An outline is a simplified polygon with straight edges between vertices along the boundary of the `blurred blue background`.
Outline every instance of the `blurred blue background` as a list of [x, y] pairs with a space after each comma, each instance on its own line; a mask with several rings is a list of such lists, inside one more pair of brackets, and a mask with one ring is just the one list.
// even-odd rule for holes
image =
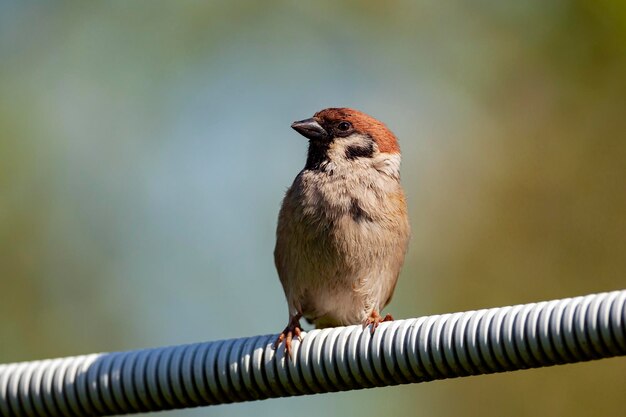
[[[122, 350], [279, 332], [287, 322], [286, 303], [272, 263], [275, 223], [282, 195], [304, 163], [307, 142], [289, 128], [289, 124], [327, 106], [352, 106], [383, 120], [399, 137], [404, 156], [402, 172], [414, 230], [408, 258], [389, 312], [400, 318], [544, 300], [626, 287], [626, 117], [626, 5], [618, 0], [540, 2], [389, 1], [303, 2], [279, 1], [165, 1], [51, 2], [3, 1], [0, 5], [0, 363], [106, 351]], [[382, 389], [168, 412], [180, 416], [296, 415], [303, 417], [326, 414], [480, 416], [523, 415], [622, 415], [625, 358], [583, 364]]]

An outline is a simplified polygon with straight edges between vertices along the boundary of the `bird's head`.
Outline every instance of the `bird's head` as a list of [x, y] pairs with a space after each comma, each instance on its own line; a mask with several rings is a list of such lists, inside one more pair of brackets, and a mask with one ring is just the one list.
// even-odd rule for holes
[[328, 108], [318, 112], [311, 118], [295, 122], [290, 126], [297, 132], [309, 139], [310, 144], [307, 165], [309, 169], [319, 168], [325, 162], [341, 163], [341, 161], [355, 161], [362, 158], [377, 159], [381, 157], [396, 155], [399, 157], [400, 151], [396, 137], [382, 122], [362, 112], [349, 108]]

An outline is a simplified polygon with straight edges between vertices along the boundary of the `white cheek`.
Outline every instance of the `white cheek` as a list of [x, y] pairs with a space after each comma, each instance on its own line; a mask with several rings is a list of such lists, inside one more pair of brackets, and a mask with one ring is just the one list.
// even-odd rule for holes
[[[370, 145], [372, 141], [369, 137], [358, 133], [355, 133], [346, 137], [339, 138], [335, 138], [327, 153], [329, 160], [335, 163], [341, 163], [342, 161], [346, 161], [346, 151], [349, 147], [356, 146], [366, 147]], [[374, 144], [375, 152], [377, 149], [376, 143]]]
[[[349, 147], [367, 147], [372, 145], [372, 140], [367, 136], [359, 134], [353, 134], [343, 138], [336, 138], [330, 146], [327, 152], [328, 160], [321, 165], [322, 170], [328, 172], [330, 171], [347, 175], [355, 174], [355, 168], [373, 169], [395, 180], [399, 180], [400, 165], [401, 157], [399, 153], [382, 153], [378, 151], [378, 145], [373, 143], [374, 152], [371, 158], [362, 158], [350, 159], [346, 157], [346, 152]], [[359, 175], [363, 175], [362, 171]]]

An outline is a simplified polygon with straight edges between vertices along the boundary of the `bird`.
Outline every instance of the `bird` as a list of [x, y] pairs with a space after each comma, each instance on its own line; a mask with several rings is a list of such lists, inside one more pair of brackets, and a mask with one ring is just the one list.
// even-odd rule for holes
[[289, 315], [288, 324], [275, 341], [274, 348], [285, 342], [285, 351], [291, 358], [293, 337], [303, 340], [300, 321], [303, 317], [317, 328], [322, 328], [361, 324], [365, 327], [371, 325], [372, 333], [382, 321], [394, 320], [390, 313], [383, 317], [379, 314], [391, 300], [407, 250], [410, 236], [410, 228], [405, 194], [400, 182], [401, 154], [397, 139], [385, 124], [362, 112], [351, 108], [327, 108], [314, 114], [312, 118], [294, 122], [291, 127], [308, 140], [308, 151], [305, 165], [286, 192], [278, 216], [274, 255], [275, 265], [287, 300]]

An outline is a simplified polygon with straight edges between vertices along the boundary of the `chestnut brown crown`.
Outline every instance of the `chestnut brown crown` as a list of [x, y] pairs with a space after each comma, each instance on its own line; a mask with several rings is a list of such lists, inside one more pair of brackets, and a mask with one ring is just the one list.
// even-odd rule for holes
[[399, 153], [400, 149], [395, 135], [388, 129], [386, 125], [374, 118], [364, 113], [354, 109], [348, 108], [328, 108], [315, 113], [313, 118], [293, 123], [292, 127], [300, 133], [311, 140], [324, 141], [331, 141], [335, 138], [349, 136], [356, 133], [369, 136], [377, 145], [379, 152], [384, 153]]

